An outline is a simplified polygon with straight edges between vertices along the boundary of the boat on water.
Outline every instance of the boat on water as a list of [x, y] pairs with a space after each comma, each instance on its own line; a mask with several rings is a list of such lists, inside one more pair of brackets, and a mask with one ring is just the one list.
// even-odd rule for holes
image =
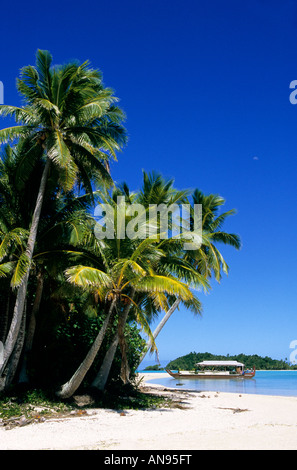
[[244, 379], [253, 378], [255, 375], [255, 367], [251, 370], [246, 370], [244, 364], [237, 361], [203, 361], [195, 364], [195, 370], [191, 371], [180, 371], [176, 372], [169, 369], [165, 369], [168, 374], [174, 378], [179, 379], [192, 379], [190, 378], [199, 379], [235, 379], [239, 378]]

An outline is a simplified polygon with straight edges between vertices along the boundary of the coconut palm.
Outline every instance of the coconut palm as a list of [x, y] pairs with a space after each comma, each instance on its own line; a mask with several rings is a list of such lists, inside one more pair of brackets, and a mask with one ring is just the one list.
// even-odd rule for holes
[[22, 319], [29, 276], [29, 270], [32, 259], [45, 192], [49, 174], [55, 177], [55, 192], [58, 185], [60, 190], [66, 192], [72, 189], [75, 183], [82, 185], [91, 193], [92, 182], [105, 181], [112, 182], [104, 163], [115, 157], [115, 153], [125, 143], [125, 131], [122, 125], [123, 113], [115, 104], [117, 100], [110, 89], [103, 87], [101, 73], [90, 68], [88, 63], [52, 67], [52, 57], [48, 51], [37, 51], [36, 66], [23, 67], [16, 86], [23, 97], [25, 104], [21, 107], [4, 105], [0, 106], [0, 115], [5, 116], [13, 116], [19, 125], [0, 130], [0, 143], [19, 139], [21, 144], [21, 156], [18, 172], [19, 177], [27, 178], [39, 162], [42, 170], [35, 208], [32, 218], [26, 250], [23, 259], [23, 275], [18, 288], [14, 312], [9, 332], [4, 347], [4, 360], [0, 368], [0, 375], [3, 373], [15, 345]]
[[[93, 220], [88, 211], [94, 199], [99, 192], [77, 196], [72, 191], [60, 194], [59, 198], [48, 198], [41, 217], [31, 267], [32, 279], [29, 299], [34, 298], [32, 308], [27, 309], [27, 324], [24, 348], [19, 375], [19, 381], [28, 382], [26, 371], [27, 358], [31, 350], [35, 332], [35, 328], [45, 280], [56, 279], [70, 263], [86, 260], [87, 250], [84, 240], [92, 231]], [[12, 287], [17, 285], [21, 270], [20, 261], [26, 247], [28, 232], [16, 226], [25, 225], [27, 211], [32, 209], [27, 196], [29, 187], [34, 193], [34, 181], [29, 180], [23, 189], [19, 187], [15, 178], [18, 156], [14, 149], [6, 147], [0, 165], [0, 196], [1, 200], [0, 215], [0, 261], [4, 261], [0, 266], [0, 271], [9, 280]], [[9, 317], [10, 295], [7, 296], [8, 283], [6, 282], [6, 300], [1, 323], [1, 341], [5, 341]], [[3, 272], [3, 266], [10, 266], [10, 272]], [[14, 374], [13, 369], [8, 376], [12, 379]], [[18, 364], [18, 358], [15, 356], [15, 368]], [[6, 375], [5, 386], [10, 385]], [[24, 340], [23, 336], [17, 340]], [[21, 353], [21, 346], [17, 350]]]
[[28, 311], [28, 317], [24, 351], [22, 365], [20, 369], [19, 382], [28, 382], [28, 377], [26, 371], [26, 366], [27, 358], [31, 351], [42, 297], [44, 284], [51, 281], [56, 282], [63, 277], [63, 272], [67, 266], [76, 262], [80, 262], [88, 260], [87, 248], [83, 242], [85, 237], [92, 229], [92, 219], [87, 210], [95, 195], [85, 194], [81, 196], [75, 196], [70, 193], [54, 199], [51, 204], [47, 205], [46, 209], [40, 222], [40, 229], [37, 236], [35, 250], [32, 259], [33, 274], [36, 280], [36, 287], [34, 299], [31, 311]]
[[[138, 317], [142, 323], [143, 319], [139, 308], [133, 299], [134, 293], [141, 292], [146, 292], [148, 296], [152, 293], [167, 292], [171, 294], [178, 292], [181, 297], [187, 299], [191, 298], [192, 294], [185, 284], [177, 281], [173, 278], [158, 275], [150, 268], [146, 268], [145, 265], [148, 260], [145, 255], [148, 250], [139, 250], [137, 255], [132, 256], [128, 259], [119, 259], [112, 265], [109, 272], [104, 272], [92, 267], [82, 266], [78, 266], [68, 269], [66, 273], [68, 281], [86, 289], [95, 290], [100, 298], [106, 298], [108, 307], [106, 310], [107, 314], [102, 327], [89, 352], [85, 359], [69, 382], [63, 385], [62, 390], [58, 393], [62, 398], [66, 398], [72, 395], [81, 383], [87, 372], [91, 366], [99, 350], [112, 315], [117, 312], [118, 316], [119, 330], [119, 340], [123, 357], [123, 364], [121, 376], [125, 384], [127, 382], [128, 374], [126, 360], [125, 339], [124, 341], [123, 331], [130, 305], [134, 306], [138, 311]], [[157, 243], [153, 240], [152, 245]]]
[[[149, 174], [143, 171], [143, 183], [139, 192], [132, 193], [126, 183], [120, 185], [115, 192], [113, 196], [124, 196], [127, 204], [131, 204], [136, 203], [141, 204], [148, 212], [151, 205], [164, 205], [169, 207], [172, 204], [186, 202], [189, 191], [182, 191], [176, 190], [173, 185], [174, 181], [165, 179], [160, 173], [154, 172]], [[180, 253], [182, 242], [176, 239], [174, 240], [162, 240], [162, 248], [163, 254], [155, 268], [159, 275], [172, 276], [184, 282], [195, 289], [198, 287], [208, 288], [207, 284], [203, 278], [188, 265], [180, 260]], [[166, 311], [172, 308], [171, 304], [176, 298], [160, 292], [152, 294], [148, 296], [140, 292], [137, 292], [134, 299], [141, 310], [148, 323], [162, 311]], [[120, 339], [118, 332], [116, 332], [107, 351], [100, 368], [95, 378], [92, 383], [93, 387], [102, 391], [105, 387]], [[190, 300], [184, 301], [187, 308], [190, 308], [198, 314], [201, 313], [201, 305], [197, 297], [193, 294]], [[127, 311], [125, 320], [126, 322], [129, 314], [133, 316], [135, 310], [133, 308], [131, 312]], [[149, 340], [150, 347], [154, 346], [154, 340], [151, 336]], [[156, 220], [151, 221], [153, 225], [159, 225]]]
[[[117, 236], [117, 229], [122, 226], [118, 222], [118, 214], [115, 210], [114, 237], [98, 240], [97, 246], [98, 252], [97, 263], [101, 263], [101, 269], [95, 266], [76, 266], [66, 270], [66, 275], [69, 282], [86, 289], [95, 291], [105, 306], [105, 312], [106, 316], [102, 327], [90, 351], [71, 379], [62, 387], [58, 394], [64, 398], [71, 396], [79, 386], [93, 362], [101, 346], [106, 330], [115, 314], [118, 318], [118, 341], [122, 355], [121, 378], [125, 384], [129, 379], [129, 371], [126, 358], [126, 344], [124, 336], [124, 327], [131, 309], [138, 322], [149, 336], [151, 335], [147, 320], [141, 307], [145, 299], [150, 298], [158, 310], [164, 304], [167, 296], [178, 296], [185, 301], [189, 301], [193, 298], [193, 294], [187, 284], [170, 273], [160, 270], [160, 260], [165, 256], [165, 252], [160, 248], [160, 240], [149, 238], [142, 239], [137, 237], [131, 239], [130, 237], [121, 238]], [[130, 214], [125, 214], [124, 218], [121, 222], [126, 228], [131, 218]], [[116, 208], [116, 201], [110, 198], [110, 205]], [[196, 274], [192, 269], [193, 279]]]
[[3, 296], [1, 317], [0, 340], [4, 343], [8, 332], [11, 306], [13, 301], [13, 293], [10, 288], [10, 281], [18, 261], [21, 263], [20, 257], [25, 249], [29, 231], [24, 229], [26, 216], [21, 207], [21, 200], [26, 204], [28, 199], [27, 194], [16, 192], [14, 172], [15, 168], [15, 153], [11, 147], [7, 146], [3, 149], [0, 161], [0, 263], [1, 291], [3, 288]]
[[[218, 249], [216, 245], [221, 244], [232, 246], [236, 249], [240, 249], [241, 243], [238, 235], [225, 232], [221, 229], [228, 216], [235, 214], [234, 209], [218, 214], [220, 207], [225, 204], [225, 200], [221, 196], [212, 194], [208, 195], [203, 194], [200, 190], [196, 189], [193, 193], [192, 198], [192, 206], [199, 203], [202, 207], [202, 243], [199, 249], [186, 251], [183, 254], [183, 261], [186, 262], [207, 279], [210, 279], [213, 275], [219, 283], [223, 273], [228, 274], [229, 268], [222, 254]], [[176, 309], [180, 306], [182, 299], [177, 297], [171, 306], [167, 311], [157, 326], [153, 333], [153, 340], [155, 341], [169, 319]], [[150, 338], [140, 359], [139, 365], [150, 350], [152, 345]], [[197, 303], [197, 309], [193, 309], [194, 313], [201, 313], [201, 309]]]

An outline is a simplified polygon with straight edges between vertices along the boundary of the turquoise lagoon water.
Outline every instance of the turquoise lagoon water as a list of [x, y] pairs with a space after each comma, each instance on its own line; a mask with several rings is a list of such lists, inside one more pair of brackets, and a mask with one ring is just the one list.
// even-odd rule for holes
[[183, 389], [199, 391], [216, 391], [234, 393], [239, 393], [284, 396], [288, 396], [297, 397], [297, 370], [295, 371], [256, 371], [255, 377], [251, 379], [222, 379], [218, 380], [206, 379], [175, 379], [169, 376], [165, 378], [156, 378], [150, 382], [169, 387], [179, 389]]

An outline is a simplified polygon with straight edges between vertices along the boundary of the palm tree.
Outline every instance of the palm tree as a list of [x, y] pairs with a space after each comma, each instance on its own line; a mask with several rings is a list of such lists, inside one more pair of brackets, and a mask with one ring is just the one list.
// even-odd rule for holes
[[[177, 295], [185, 301], [189, 301], [193, 298], [193, 294], [186, 283], [169, 274], [160, 272], [159, 268], [160, 260], [166, 255], [159, 247], [161, 241], [149, 238], [142, 240], [138, 238], [131, 239], [127, 237], [123, 239], [115, 236], [114, 238], [101, 240], [96, 244], [100, 254], [97, 259], [102, 266], [101, 270], [94, 266], [77, 266], [67, 269], [66, 273], [68, 281], [85, 289], [95, 290], [105, 306], [106, 317], [102, 327], [90, 351], [73, 376], [62, 388], [58, 393], [60, 397], [67, 398], [72, 395], [81, 383], [92, 363], [101, 345], [107, 328], [113, 315], [117, 314], [118, 320], [118, 341], [121, 349], [122, 359], [121, 378], [125, 384], [129, 379], [129, 369], [127, 365], [126, 350], [126, 345], [123, 331], [131, 308], [131, 306], [139, 324], [144, 328], [147, 334], [151, 336], [148, 323], [138, 303], [139, 297], [151, 297], [157, 306], [164, 305], [164, 295]], [[125, 227], [131, 217], [125, 215]], [[114, 226], [116, 236], [118, 225], [117, 219]], [[110, 199], [110, 203], [115, 205], [114, 199]]]
[[[117, 196], [124, 196], [127, 204], [140, 203], [147, 211], [151, 205], [159, 205], [163, 204], [167, 206], [177, 203], [186, 203], [189, 190], [178, 191], [173, 185], [174, 181], [165, 179], [160, 173], [154, 172], [149, 174], [143, 171], [143, 183], [139, 192], [132, 193], [126, 183], [121, 184], [114, 193], [114, 198]], [[162, 241], [163, 256], [160, 259], [156, 268], [157, 272], [162, 275], [173, 275], [177, 278], [185, 282], [188, 286], [208, 288], [207, 284], [203, 278], [188, 265], [180, 259], [181, 242], [177, 240]], [[175, 300], [174, 296], [166, 296], [162, 293], [155, 293], [148, 296], [141, 293], [137, 292], [134, 299], [137, 303], [148, 323], [163, 310], [167, 311], [173, 309], [171, 302]], [[116, 332], [107, 351], [100, 368], [95, 378], [92, 383], [93, 387], [101, 391], [104, 390], [120, 339], [118, 332]], [[184, 301], [185, 305], [197, 314], [201, 313], [201, 305], [194, 293], [189, 301]], [[154, 340], [149, 334], [149, 341], [150, 349], [155, 346]], [[130, 312], [127, 310], [125, 318], [126, 322]], [[132, 317], [135, 312], [132, 308]], [[157, 222], [153, 220], [153, 225]]]
[[[26, 370], [27, 358], [31, 351], [40, 304], [45, 280], [56, 279], [70, 263], [87, 260], [87, 246], [84, 240], [93, 233], [93, 219], [89, 213], [92, 203], [98, 192], [76, 196], [72, 191], [53, 198], [48, 198], [41, 217], [32, 262], [32, 280], [28, 300], [34, 299], [31, 309], [27, 308], [27, 326], [20, 370], [19, 381], [24, 382], [28, 381]], [[4, 261], [0, 266], [0, 270], [10, 282], [13, 288], [17, 285], [21, 276], [22, 267], [20, 261], [25, 250], [28, 236], [28, 231], [18, 228], [18, 226], [26, 225], [26, 218], [30, 218], [31, 203], [26, 196], [34, 191], [34, 179], [29, 179], [24, 188], [20, 188], [15, 178], [18, 159], [18, 153], [8, 145], [4, 150], [3, 158], [0, 162], [0, 261]], [[5, 341], [9, 317], [10, 294], [7, 296], [8, 283], [6, 281], [6, 301], [0, 335], [1, 341]], [[2, 269], [6, 266], [11, 268], [6, 272]], [[11, 369], [9, 376], [13, 378], [14, 373]], [[9, 385], [7, 376], [4, 384]], [[16, 356], [15, 367], [19, 364]], [[21, 353], [21, 347], [17, 350]]]
[[[228, 275], [229, 268], [224, 258], [216, 246], [217, 243], [233, 246], [234, 248], [239, 249], [241, 245], [238, 235], [221, 231], [222, 226], [228, 216], [235, 214], [235, 210], [233, 209], [218, 215], [218, 210], [226, 201], [220, 196], [212, 194], [208, 195], [203, 194], [200, 190], [196, 189], [193, 193], [192, 198], [192, 204], [200, 204], [202, 207], [202, 246], [197, 250], [190, 250], [183, 253], [183, 261], [188, 263], [203, 276], [208, 280], [214, 275], [215, 279], [219, 282], [222, 276], [222, 271]], [[181, 299], [177, 297], [165, 314], [157, 326], [153, 333], [154, 342], [173, 313], [180, 305]], [[151, 349], [152, 343], [149, 338], [139, 362], [139, 365]], [[201, 313], [201, 304], [197, 303], [191, 306], [194, 313]]]
[[[3, 151], [0, 161], [0, 263], [1, 291], [3, 291], [3, 301], [1, 302], [3, 309], [1, 313], [0, 339], [3, 344], [5, 342], [9, 328], [9, 324], [11, 313], [11, 307], [14, 297], [13, 293], [10, 288], [10, 280], [13, 284], [15, 277], [14, 272], [18, 263], [21, 265], [22, 254], [25, 249], [28, 236], [28, 231], [24, 229], [26, 217], [21, 204], [23, 201], [26, 208], [27, 195], [16, 191], [16, 182], [14, 173], [15, 167], [15, 153], [11, 147], [6, 146]], [[20, 344], [22, 341], [22, 334], [20, 338]]]
[[40, 229], [36, 241], [35, 249], [32, 260], [34, 268], [34, 275], [36, 279], [36, 287], [33, 305], [31, 310], [28, 314], [28, 325], [26, 333], [25, 343], [19, 377], [19, 382], [27, 382], [28, 378], [26, 369], [27, 359], [32, 349], [39, 309], [42, 297], [44, 284], [51, 280], [56, 281], [60, 278], [63, 278], [63, 270], [73, 262], [80, 262], [88, 260], [88, 254], [87, 247], [84, 241], [85, 236], [88, 236], [92, 229], [92, 219], [87, 210], [94, 195], [85, 194], [77, 197], [70, 193], [52, 201], [52, 204], [47, 205], [44, 215], [40, 222]]
[[[61, 398], [68, 398], [77, 390], [90, 367], [99, 350], [112, 315], [117, 312], [119, 316], [119, 338], [123, 359], [121, 375], [124, 383], [127, 383], [128, 377], [128, 372], [125, 353], [126, 353], [123, 332], [129, 310], [128, 306], [132, 305], [139, 310], [137, 305], [133, 299], [133, 292], [147, 292], [148, 294], [156, 292], [168, 292], [172, 293], [178, 291], [180, 296], [187, 299], [191, 298], [191, 293], [187, 286], [179, 282], [172, 278], [156, 275], [152, 270], [146, 271], [141, 264], [131, 257], [127, 260], [120, 259], [114, 264], [110, 273], [105, 273], [97, 269], [84, 266], [78, 266], [71, 268], [66, 271], [69, 281], [76, 285], [89, 289], [95, 289], [101, 298], [107, 296], [108, 304], [107, 314], [102, 327], [87, 356], [74, 375], [67, 383], [63, 385], [62, 390], [58, 393]], [[141, 313], [138, 311], [142, 323]]]
[[117, 100], [110, 89], [103, 87], [101, 73], [90, 68], [88, 63], [52, 67], [52, 58], [49, 52], [38, 50], [36, 60], [36, 65], [24, 67], [17, 82], [17, 87], [26, 104], [22, 107], [1, 105], [0, 114], [4, 116], [13, 116], [19, 125], [0, 130], [0, 143], [21, 139], [21, 158], [18, 170], [20, 178], [27, 178], [39, 161], [42, 165], [42, 173], [34, 212], [32, 218], [26, 250], [23, 259], [24, 270], [22, 279], [18, 287], [14, 312], [9, 332], [4, 347], [4, 360], [0, 367], [0, 377], [6, 367], [15, 345], [22, 320], [29, 276], [29, 270], [32, 259], [45, 192], [49, 173], [55, 176], [55, 180], [61, 191], [68, 191], [77, 183], [91, 192], [93, 182], [103, 181], [112, 182], [105, 164], [111, 158], [115, 158], [115, 153], [126, 141], [125, 131], [121, 123], [124, 117], [122, 111], [114, 104]]

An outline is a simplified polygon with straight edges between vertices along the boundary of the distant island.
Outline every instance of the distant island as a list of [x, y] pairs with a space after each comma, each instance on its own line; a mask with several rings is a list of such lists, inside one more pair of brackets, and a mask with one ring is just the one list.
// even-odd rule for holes
[[165, 369], [162, 366], [161, 368], [159, 364], [157, 364], [155, 365], [148, 366], [143, 370], [148, 371], [161, 371]]
[[165, 368], [162, 368], [158, 365], [149, 366], [144, 370], [156, 370], [158, 371], [166, 369], [177, 370], [193, 370], [196, 363], [206, 360], [235, 360], [239, 362], [244, 363], [247, 368], [251, 368], [255, 366], [257, 370], [297, 370], [297, 365], [291, 365], [284, 360], [273, 359], [267, 356], [263, 357], [256, 355], [250, 355], [240, 354], [231, 356], [231, 355], [223, 356], [225, 355], [215, 355], [207, 352], [201, 353], [192, 352], [169, 362]]

